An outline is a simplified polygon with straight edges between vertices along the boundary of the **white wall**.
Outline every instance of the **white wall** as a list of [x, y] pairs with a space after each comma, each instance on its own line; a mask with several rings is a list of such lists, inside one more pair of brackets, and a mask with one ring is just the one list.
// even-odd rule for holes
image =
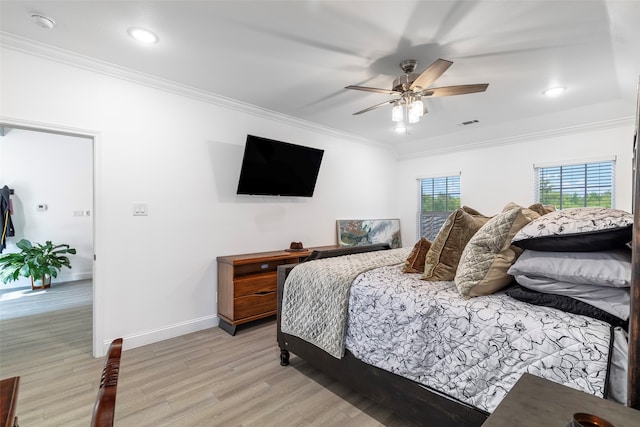
[[404, 160], [399, 162], [398, 173], [398, 191], [400, 216], [403, 227], [402, 237], [405, 247], [416, 240], [417, 178], [436, 176], [453, 172], [461, 172], [461, 203], [471, 207], [487, 215], [492, 215], [500, 211], [510, 201], [527, 206], [534, 202], [534, 174], [533, 165], [538, 163], [583, 160], [616, 156], [616, 208], [631, 212], [632, 188], [633, 123], [627, 126], [607, 127], [601, 129], [578, 131], [573, 134], [526, 141], [510, 144]]
[[[39, 127], [61, 128], [95, 136], [95, 243], [94, 311], [95, 355], [102, 356], [105, 343], [118, 336], [124, 337], [128, 348], [217, 325], [215, 256], [288, 248], [290, 241], [301, 241], [307, 246], [336, 244], [336, 218], [396, 217], [396, 162], [387, 150], [343, 138], [336, 134], [286, 120], [275, 120], [267, 114], [252, 114], [150, 87], [3, 47], [2, 52], [0, 92], [2, 96], [0, 116], [5, 122], [24, 122]], [[314, 197], [309, 199], [238, 196], [235, 193], [246, 133], [324, 149], [325, 153]], [[149, 216], [132, 217], [132, 203], [148, 202]]]
[[[415, 242], [416, 177], [460, 170], [462, 174], [462, 202], [490, 215], [511, 200], [525, 205], [533, 200], [533, 163], [617, 155], [617, 208], [630, 210], [632, 125], [468, 151], [397, 161], [389, 151], [288, 119], [204, 101], [205, 97], [187, 96], [2, 47], [0, 118], [5, 121], [95, 136], [94, 226], [96, 260], [94, 283], [94, 354], [102, 356], [105, 343], [120, 335], [129, 348], [216, 325], [216, 256], [287, 248], [291, 241], [303, 241], [306, 247], [336, 243], [335, 219], [400, 217], [404, 246]], [[325, 153], [313, 199], [235, 196], [244, 142], [247, 133], [323, 149]], [[148, 202], [149, 216], [132, 217], [132, 203]]]
[[[77, 255], [70, 255], [71, 269], [63, 268], [56, 279], [52, 279], [52, 283], [91, 278], [93, 261], [92, 212], [93, 204], [92, 183], [93, 177], [92, 168], [93, 164], [92, 143], [90, 139], [16, 129], [7, 129], [6, 135], [0, 138], [2, 153], [0, 157], [0, 185], [7, 185], [15, 190], [12, 200], [14, 210], [12, 218], [16, 232], [14, 237], [8, 238], [5, 253], [17, 251], [15, 243], [24, 238], [34, 242], [43, 243], [48, 240], [56, 244], [68, 244], [77, 250]], [[30, 286], [30, 279], [22, 278], [18, 281], [0, 285], [4, 287]], [[47, 210], [39, 211], [36, 207], [40, 204], [46, 204]], [[74, 216], [74, 211], [80, 212], [83, 216]]]

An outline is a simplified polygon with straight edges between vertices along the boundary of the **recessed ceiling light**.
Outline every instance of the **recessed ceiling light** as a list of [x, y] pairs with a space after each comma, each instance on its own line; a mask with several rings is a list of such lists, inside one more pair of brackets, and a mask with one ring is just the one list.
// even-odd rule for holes
[[152, 32], [148, 30], [141, 28], [137, 27], [133, 27], [128, 29], [128, 34], [136, 40], [146, 44], [152, 44], [158, 42], [158, 37]]
[[38, 14], [31, 14], [31, 18], [34, 22], [37, 25], [42, 28], [47, 29], [51, 29], [55, 26], [55, 22], [52, 18], [48, 17]]
[[543, 94], [546, 96], [556, 96], [564, 92], [568, 88], [564, 87], [553, 87], [544, 91]]

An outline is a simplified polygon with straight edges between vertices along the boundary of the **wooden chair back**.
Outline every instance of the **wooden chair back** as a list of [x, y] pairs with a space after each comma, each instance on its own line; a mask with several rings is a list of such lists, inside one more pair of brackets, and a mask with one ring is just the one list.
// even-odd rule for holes
[[94, 407], [91, 423], [90, 427], [112, 427], [114, 422], [116, 396], [123, 340], [122, 338], [117, 338], [111, 343], [106, 355], [98, 392]]

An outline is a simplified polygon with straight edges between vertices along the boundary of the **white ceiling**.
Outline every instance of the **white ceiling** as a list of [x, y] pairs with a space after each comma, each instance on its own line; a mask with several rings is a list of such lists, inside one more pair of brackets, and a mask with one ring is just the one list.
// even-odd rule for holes
[[[634, 116], [640, 61], [640, 2], [611, 0], [459, 1], [323, 1], [319, 0], [259, 1], [59, 1], [1, 0], [0, 5], [0, 27], [4, 45], [25, 39], [63, 49], [125, 68], [392, 146], [399, 156], [543, 133], [596, 122], [616, 121]], [[405, 59], [418, 59], [420, 72], [439, 57], [455, 62], [431, 87], [478, 83], [490, 83], [487, 92], [426, 100], [429, 113], [407, 135], [394, 133], [388, 105], [356, 117], [352, 113], [392, 98], [386, 95], [344, 89], [348, 84], [390, 88], [393, 79], [402, 74], [398, 64]], [[155, 45], [143, 46], [128, 37], [127, 28], [138, 25], [153, 30], [161, 40]], [[57, 24], [51, 31], [37, 26], [31, 20], [32, 12], [52, 17]], [[567, 93], [557, 98], [543, 97], [542, 90], [555, 85], [567, 86]], [[473, 126], [460, 126], [460, 122], [478, 120]]]

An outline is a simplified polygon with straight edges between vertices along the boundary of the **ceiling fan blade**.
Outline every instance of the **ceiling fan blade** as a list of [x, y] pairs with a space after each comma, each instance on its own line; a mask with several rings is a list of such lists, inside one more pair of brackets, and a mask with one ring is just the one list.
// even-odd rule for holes
[[379, 93], [390, 95], [396, 95], [400, 94], [399, 92], [392, 90], [376, 88], [350, 85], [345, 87], [347, 89], [351, 89], [365, 91]]
[[444, 73], [454, 62], [442, 59], [438, 59], [427, 68], [411, 85], [410, 89], [414, 90], [415, 88], [419, 87], [423, 89], [428, 87], [430, 85]]
[[460, 85], [443, 87], [435, 88], [424, 90], [422, 95], [426, 97], [434, 97], [449, 96], [482, 92], [486, 91], [489, 84], [471, 84], [467, 85]]
[[397, 99], [389, 100], [376, 105], [372, 106], [360, 111], [352, 114], [354, 115], [358, 115], [375, 109], [383, 106], [387, 104], [391, 104], [402, 100], [399, 98]]

